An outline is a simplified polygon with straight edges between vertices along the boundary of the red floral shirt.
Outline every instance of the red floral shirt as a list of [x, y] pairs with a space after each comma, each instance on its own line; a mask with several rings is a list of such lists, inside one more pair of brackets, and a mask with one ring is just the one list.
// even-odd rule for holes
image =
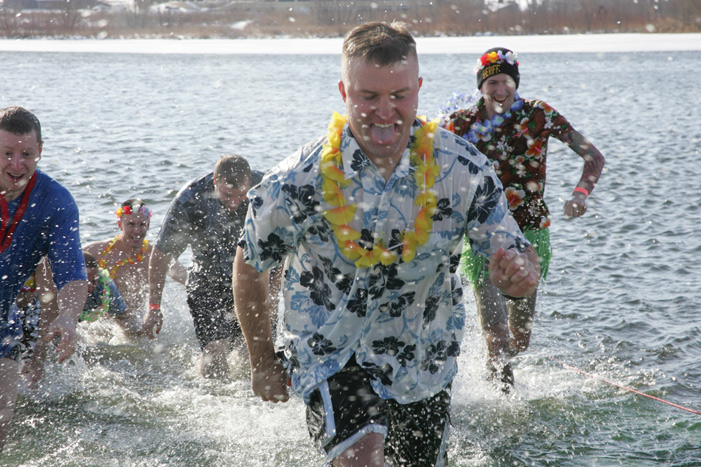
[[550, 225], [550, 213], [543, 198], [546, 178], [546, 157], [548, 140], [551, 135], [561, 139], [564, 134], [574, 130], [568, 121], [544, 101], [518, 99], [508, 112], [490, 120], [486, 111], [483, 97], [470, 109], [457, 111], [450, 115], [449, 120], [444, 124], [445, 128], [473, 143], [477, 148], [491, 160], [504, 189], [513, 215], [522, 231], [544, 229]]

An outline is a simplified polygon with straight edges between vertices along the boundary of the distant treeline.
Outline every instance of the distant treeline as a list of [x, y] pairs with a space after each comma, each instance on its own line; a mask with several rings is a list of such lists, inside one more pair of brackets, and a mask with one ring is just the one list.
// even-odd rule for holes
[[285, 36], [300, 37], [341, 37], [353, 26], [369, 21], [401, 20], [410, 24], [412, 31], [416, 36], [497, 34], [502, 35], [634, 32], [701, 32], [701, 0], [493, 0], [362, 0], [210, 1], [160, 3], [153, 0], [136, 0], [127, 8], [108, 4], [109, 0], [4, 0], [0, 13], [0, 36], [17, 38], [36, 37], [88, 37], [111, 38], [160, 37], [220, 38]]

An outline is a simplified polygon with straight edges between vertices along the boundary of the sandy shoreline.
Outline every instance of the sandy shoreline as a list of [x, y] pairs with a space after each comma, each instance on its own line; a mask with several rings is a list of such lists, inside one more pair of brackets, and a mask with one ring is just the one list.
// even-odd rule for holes
[[[52, 39], [0, 39], [0, 52], [50, 52], [105, 53], [174, 54], [340, 54], [342, 39], [336, 38], [302, 39], [294, 38], [272, 38], [268, 39]], [[419, 53], [457, 53], [479, 53], [488, 48], [498, 45], [511, 48], [521, 53], [614, 52], [701, 51], [701, 33], [677, 34], [636, 34], [622, 33], [614, 34], [524, 36], [435, 37], [417, 39]]]

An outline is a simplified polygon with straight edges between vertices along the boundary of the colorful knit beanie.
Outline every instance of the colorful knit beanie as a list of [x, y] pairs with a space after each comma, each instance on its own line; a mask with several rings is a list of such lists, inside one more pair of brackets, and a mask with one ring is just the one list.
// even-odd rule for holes
[[481, 56], [475, 68], [475, 72], [477, 81], [477, 88], [479, 89], [484, 81], [491, 76], [501, 73], [507, 74], [513, 78], [518, 89], [520, 77], [518, 66], [517, 54], [506, 48], [500, 47], [496, 47], [488, 50]]

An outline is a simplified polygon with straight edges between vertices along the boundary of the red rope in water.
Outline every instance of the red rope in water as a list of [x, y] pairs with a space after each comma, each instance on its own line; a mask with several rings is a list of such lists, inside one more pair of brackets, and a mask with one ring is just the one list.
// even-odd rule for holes
[[589, 377], [598, 379], [612, 385], [617, 387], [634, 393], [669, 405], [674, 407], [697, 415], [701, 415], [701, 412], [675, 404], [665, 400], [646, 394], [636, 390], [605, 379], [599, 376], [588, 373], [577, 368], [569, 365], [552, 357], [549, 357], [554, 361], [560, 364], [564, 367], [573, 370]]

